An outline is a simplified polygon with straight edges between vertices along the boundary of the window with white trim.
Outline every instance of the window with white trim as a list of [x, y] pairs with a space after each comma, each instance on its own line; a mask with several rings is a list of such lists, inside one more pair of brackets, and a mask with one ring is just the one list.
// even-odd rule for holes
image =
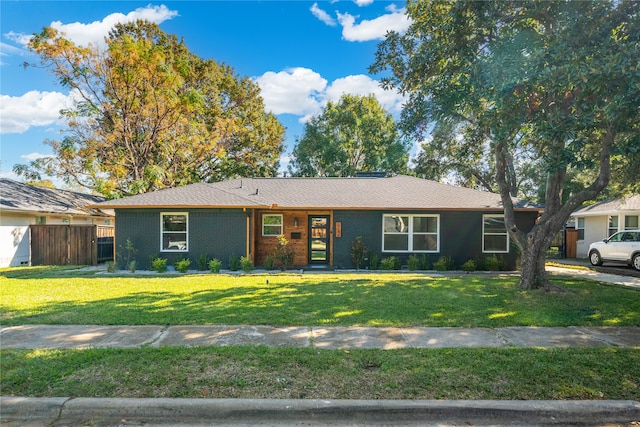
[[585, 226], [585, 218], [577, 218], [576, 224], [575, 227], [578, 231], [578, 240], [584, 240]]
[[608, 233], [607, 237], [611, 236], [619, 231], [618, 228], [618, 216], [610, 216], [609, 219], [608, 229]]
[[625, 230], [634, 229], [638, 229], [639, 227], [639, 216], [637, 215], [625, 215]]
[[278, 236], [283, 234], [283, 215], [279, 214], [264, 214], [262, 217], [262, 236]]
[[506, 228], [503, 215], [494, 215], [484, 214], [483, 219], [482, 235], [483, 241], [483, 253], [509, 253], [509, 237]]
[[188, 213], [182, 212], [171, 212], [169, 213], [161, 213], [161, 251], [166, 252], [188, 252]]
[[416, 215], [394, 214], [383, 214], [383, 223], [382, 252], [439, 252], [439, 215]]

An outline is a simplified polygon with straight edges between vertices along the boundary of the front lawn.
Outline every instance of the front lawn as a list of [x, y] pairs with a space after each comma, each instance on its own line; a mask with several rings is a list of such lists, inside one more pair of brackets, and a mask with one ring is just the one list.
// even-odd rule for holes
[[2, 373], [0, 394], [7, 395], [49, 397], [58, 396], [86, 397], [257, 398], [375, 399], [622, 399], [638, 400], [640, 396], [640, 350], [626, 348], [524, 349], [508, 348], [488, 349], [326, 350], [308, 348], [238, 347], [226, 347], [59, 350], [1, 350], [0, 369]]
[[150, 276], [144, 275], [119, 277], [105, 274], [36, 268], [0, 271], [0, 323], [4, 325], [37, 324], [112, 324], [133, 325], [156, 324], [262, 324], [277, 326], [438, 326], [457, 327], [555, 326], [640, 326], [640, 292], [581, 279], [552, 277], [552, 283], [565, 290], [560, 292], [520, 291], [517, 287], [518, 277], [475, 274], [446, 277], [432, 277], [422, 274], [314, 274], [224, 275], [207, 274]]

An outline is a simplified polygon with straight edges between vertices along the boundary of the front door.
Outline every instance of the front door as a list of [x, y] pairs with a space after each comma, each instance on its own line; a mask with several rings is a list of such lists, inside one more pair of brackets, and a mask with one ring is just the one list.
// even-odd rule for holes
[[329, 234], [330, 216], [313, 216], [313, 215], [309, 217], [309, 264], [328, 264], [329, 260]]

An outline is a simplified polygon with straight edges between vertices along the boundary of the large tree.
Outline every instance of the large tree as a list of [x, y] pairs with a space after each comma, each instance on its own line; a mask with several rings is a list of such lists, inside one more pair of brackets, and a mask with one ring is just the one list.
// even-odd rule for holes
[[62, 112], [68, 123], [68, 133], [59, 141], [46, 141], [56, 156], [38, 160], [29, 165], [18, 165], [13, 169], [33, 179], [41, 172], [56, 176], [110, 197], [118, 197], [202, 181], [213, 181], [232, 176], [270, 176], [276, 173], [284, 139], [284, 128], [272, 114], [265, 112], [258, 86], [248, 78], [237, 77], [231, 67], [201, 58], [190, 52], [182, 41], [161, 31], [157, 25], [144, 21], [116, 25], [106, 39], [106, 48], [75, 45], [51, 27], [31, 39], [30, 46], [64, 86], [71, 88], [77, 102]]
[[291, 164], [289, 168], [292, 174], [298, 176], [353, 176], [358, 172], [371, 172], [375, 171], [401, 173], [406, 171], [408, 156], [408, 145], [400, 136], [393, 117], [383, 109], [374, 95], [362, 96], [344, 94], [337, 103], [329, 102], [320, 114], [311, 118], [304, 128], [304, 132], [293, 152]]
[[[409, 1], [406, 12], [414, 23], [404, 35], [392, 32], [379, 44], [372, 72], [387, 72], [383, 79], [386, 86], [398, 88], [410, 97], [403, 112], [401, 125], [405, 132], [420, 137], [436, 122], [446, 122], [461, 135], [472, 134], [478, 139], [474, 143], [488, 146], [492, 158], [484, 161], [491, 166], [504, 207], [505, 223], [512, 239], [521, 251], [522, 266], [520, 288], [534, 289], [546, 283], [545, 254], [553, 237], [562, 227], [574, 209], [598, 196], [607, 186], [611, 177], [612, 157], [627, 156], [637, 159], [640, 148], [640, 3], [633, 1], [604, 1], [598, 2], [550, 1]], [[536, 158], [544, 179], [545, 212], [527, 234], [516, 226], [511, 195], [514, 191], [512, 160], [518, 150]], [[584, 188], [565, 198], [563, 194], [570, 170], [591, 170], [593, 178]]]

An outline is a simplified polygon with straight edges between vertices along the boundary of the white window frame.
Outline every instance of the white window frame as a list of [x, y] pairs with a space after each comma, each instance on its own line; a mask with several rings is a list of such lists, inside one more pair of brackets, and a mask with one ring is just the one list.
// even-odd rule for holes
[[[491, 217], [498, 218], [502, 218], [504, 222], [504, 214], [483, 214], [482, 219], [482, 253], [509, 253], [510, 249], [510, 240], [508, 232], [505, 225], [505, 231], [498, 233], [494, 232], [489, 233], [485, 231], [485, 218], [489, 218]], [[495, 236], [506, 236], [506, 250], [494, 251], [496, 250], [487, 250], [485, 247], [485, 236], [490, 236], [488, 235]]]
[[[382, 253], [440, 253], [440, 214], [420, 214], [388, 213], [382, 214]], [[396, 216], [408, 217], [408, 233], [394, 232], [385, 232], [385, 218], [388, 217], [398, 217]], [[436, 238], [436, 250], [413, 250], [413, 235], [434, 235]], [[385, 247], [385, 235], [395, 235], [393, 234], [403, 235], [407, 235], [408, 242], [407, 243], [407, 250], [387, 249]], [[413, 230], [414, 218], [435, 218], [437, 222], [436, 227], [436, 232], [414, 232]]]
[[[283, 215], [281, 214], [262, 214], [262, 236], [278, 236], [283, 234], [284, 226]], [[278, 226], [280, 227], [280, 232], [276, 234], [270, 234], [272, 233], [266, 234], [265, 231], [265, 226], [273, 227]], [[280, 219], [280, 224], [265, 224], [265, 218], [267, 217], [279, 217]]]
[[[638, 215], [625, 215], [624, 218], [624, 226], [623, 230], [628, 230], [637, 229], [640, 225], [640, 216]], [[628, 218], [635, 218], [636, 220], [636, 225], [628, 225]]]
[[[188, 252], [189, 246], [189, 216], [188, 212], [160, 212], [160, 252], [174, 252], [181, 253]], [[169, 215], [173, 216], [180, 215], [185, 215], [185, 225], [186, 229], [184, 232], [166, 231], [164, 229], [164, 216], [169, 216]], [[165, 234], [169, 234], [170, 233], [184, 233], [186, 236], [185, 241], [185, 245], [184, 249], [177, 248], [175, 249], [165, 249], [163, 246], [164, 238]]]
[[[580, 241], [584, 241], [585, 225], [586, 221], [585, 217], [577, 217], [576, 220], [575, 225], [575, 229], [578, 230], [578, 240]], [[582, 234], [582, 238], [580, 238], [581, 233]]]
[[619, 222], [619, 217], [616, 215], [613, 215], [609, 216], [607, 233], [607, 237], [611, 236], [619, 231], [620, 231], [619, 226], [620, 220]]

